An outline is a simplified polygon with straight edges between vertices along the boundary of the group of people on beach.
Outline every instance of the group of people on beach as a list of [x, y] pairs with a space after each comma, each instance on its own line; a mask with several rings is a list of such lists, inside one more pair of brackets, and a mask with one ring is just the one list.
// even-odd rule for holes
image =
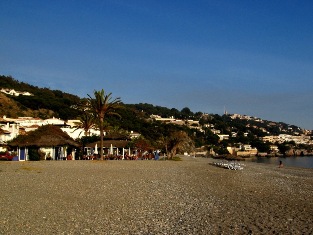
[[[104, 155], [104, 159], [107, 160], [159, 160], [161, 154], [157, 151], [153, 152], [152, 152], [141, 154], [142, 155], [134, 154], [131, 155], [125, 154], [124, 157], [121, 155], [115, 155], [111, 154], [107, 155]], [[99, 154], [94, 154], [92, 155], [83, 155], [81, 159], [82, 160], [95, 160], [99, 159]]]

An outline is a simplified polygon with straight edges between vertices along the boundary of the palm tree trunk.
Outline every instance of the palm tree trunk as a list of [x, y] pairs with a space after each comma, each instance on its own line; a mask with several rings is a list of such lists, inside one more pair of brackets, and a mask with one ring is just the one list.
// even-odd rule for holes
[[101, 118], [100, 121], [100, 159], [103, 160], [104, 160], [103, 151], [103, 131], [104, 133], [103, 128], [103, 118]]

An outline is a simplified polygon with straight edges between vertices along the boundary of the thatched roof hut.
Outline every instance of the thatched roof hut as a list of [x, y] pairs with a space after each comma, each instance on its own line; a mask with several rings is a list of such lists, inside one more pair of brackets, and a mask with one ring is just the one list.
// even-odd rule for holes
[[45, 125], [43, 126], [38, 128], [37, 130], [28, 132], [24, 135], [20, 135], [8, 143], [9, 146], [16, 147], [28, 147], [32, 146], [41, 147], [64, 146], [70, 146], [77, 147], [80, 145], [72, 139], [69, 135], [61, 130], [60, 127], [52, 125]]

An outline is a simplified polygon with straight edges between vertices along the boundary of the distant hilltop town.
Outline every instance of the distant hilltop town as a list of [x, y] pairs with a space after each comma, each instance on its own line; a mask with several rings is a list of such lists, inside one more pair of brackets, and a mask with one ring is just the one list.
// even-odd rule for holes
[[[310, 136], [312, 133], [312, 131], [299, 128], [300, 127], [292, 127], [291, 125], [286, 129], [290, 131], [290, 134], [284, 133], [277, 135], [269, 135], [269, 132], [263, 127], [259, 127], [255, 125], [252, 125], [248, 123], [245, 127], [252, 127], [261, 131], [266, 135], [261, 139], [265, 142], [276, 143], [280, 143], [293, 141], [297, 144], [313, 144], [313, 141]], [[177, 119], [173, 117], [167, 118], [163, 118], [157, 114], [149, 116], [157, 121], [179, 125], [186, 125], [192, 129], [197, 129], [203, 132], [203, 128], [209, 128], [212, 132], [218, 136], [220, 140], [227, 140], [232, 137], [236, 137], [238, 133], [234, 131], [229, 134], [223, 134], [223, 131], [217, 128], [216, 128], [214, 124], [206, 124], [201, 127], [199, 121], [191, 120], [185, 120]], [[234, 114], [227, 114], [232, 119], [248, 120], [252, 120], [261, 123], [269, 122], [259, 118], [246, 115]], [[278, 125], [280, 123], [270, 122], [265, 125], [273, 126], [277, 127], [280, 131], [284, 130]], [[248, 131], [242, 134], [248, 137]]]
[[[241, 120], [243, 125], [245, 122], [245, 127], [248, 131], [241, 133], [232, 126], [227, 128], [233, 131], [224, 132], [226, 128], [221, 126], [216, 123], [211, 123], [209, 122], [201, 125], [199, 121], [178, 119], [173, 117], [167, 118], [163, 118], [158, 115], [151, 115], [150, 118], [165, 123], [169, 123], [177, 125], [185, 125], [192, 129], [196, 129], [201, 132], [206, 132], [208, 130], [218, 137], [220, 143], [224, 141], [228, 142], [232, 139], [238, 139], [241, 134], [243, 138], [251, 137], [251, 130], [257, 130], [259, 134], [258, 139], [264, 143], [268, 143], [269, 149], [265, 153], [261, 153], [260, 149], [254, 147], [250, 144], [245, 144], [238, 142], [227, 146], [228, 152], [233, 155], [240, 156], [268, 155], [268, 153], [275, 155], [279, 154], [280, 151], [278, 146], [287, 143], [293, 143], [298, 146], [313, 146], [312, 131], [303, 129], [296, 126], [283, 123], [278, 123], [260, 119], [261, 118], [238, 114], [225, 114], [224, 116], [230, 120], [229, 123], [233, 123], [231, 121]], [[287, 154], [292, 155], [311, 154], [311, 150], [305, 150], [300, 148], [297, 150], [291, 148]], [[208, 114], [203, 114], [202, 119], [210, 119], [212, 115]], [[270, 130], [277, 130], [278, 134], [271, 133]], [[213, 147], [209, 153], [214, 155]]]

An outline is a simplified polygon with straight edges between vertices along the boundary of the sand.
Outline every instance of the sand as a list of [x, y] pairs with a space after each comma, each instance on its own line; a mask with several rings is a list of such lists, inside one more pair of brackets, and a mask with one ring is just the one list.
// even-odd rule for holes
[[0, 218], [0, 234], [313, 234], [313, 169], [291, 168], [280, 168], [276, 166], [250, 162], [246, 162], [243, 170], [237, 171], [220, 168], [210, 164], [214, 159], [183, 157], [183, 161], [53, 161], [27, 162], [0, 162], [0, 201], [1, 205]]

